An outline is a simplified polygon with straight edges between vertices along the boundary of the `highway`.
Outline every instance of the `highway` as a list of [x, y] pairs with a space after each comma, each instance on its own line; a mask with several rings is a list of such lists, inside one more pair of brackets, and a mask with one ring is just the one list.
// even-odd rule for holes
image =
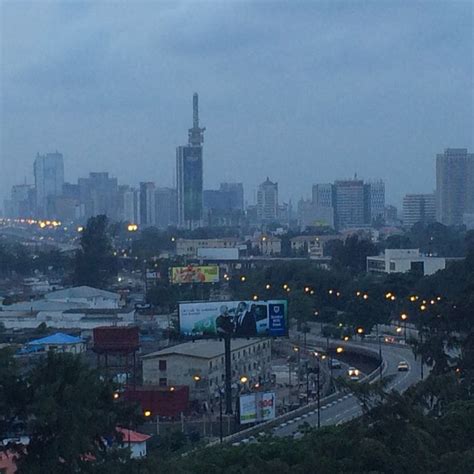
[[[402, 392], [420, 380], [421, 369], [419, 359], [415, 361], [411, 347], [407, 347], [384, 344], [382, 347], [382, 356], [385, 362], [385, 368], [382, 376], [394, 376], [388, 385], [387, 389]], [[321, 426], [343, 423], [360, 415], [362, 411], [358, 401], [352, 394], [341, 394], [340, 398], [328, 404], [321, 403]], [[312, 426], [317, 426], [317, 410], [315, 409], [307, 413], [289, 420], [277, 426], [273, 430], [273, 435], [281, 437], [298, 435], [300, 426], [305, 422]], [[410, 369], [406, 372], [399, 372], [397, 369], [398, 363], [403, 360], [407, 361]], [[364, 343], [364, 347], [378, 348], [375, 344]], [[350, 345], [347, 346], [349, 351]]]

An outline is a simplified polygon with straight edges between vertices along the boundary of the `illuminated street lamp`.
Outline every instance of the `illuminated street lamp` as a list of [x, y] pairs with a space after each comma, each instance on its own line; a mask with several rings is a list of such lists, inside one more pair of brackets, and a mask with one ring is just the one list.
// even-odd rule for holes
[[241, 276], [240, 280], [242, 281], [240, 282], [245, 282], [246, 281], [246, 277], [245, 276]]
[[118, 392], [114, 392], [113, 395], [113, 399], [115, 399], [116, 400], [120, 398], [120, 393]]
[[343, 337], [344, 342], [345, 341], [349, 341], [349, 335], [348, 337], [347, 335]]
[[362, 334], [364, 333], [364, 329], [362, 327], [358, 327], [360, 328], [357, 328], [357, 332], [358, 334]]
[[283, 288], [285, 291], [288, 287], [288, 284], [284, 283], [286, 284], [283, 284]]
[[340, 354], [341, 353], [344, 351], [343, 347], [340, 347], [340, 346], [336, 348], [336, 353]]
[[248, 378], [248, 377], [244, 375], [240, 377], [240, 382], [243, 384], [247, 383], [249, 379]]
[[148, 418], [151, 417], [152, 413], [150, 410], [145, 410], [143, 414], [144, 416], [144, 417]]
[[172, 385], [169, 389], [171, 393], [172, 392], [175, 391], [175, 387], [173, 386]]
[[420, 310], [422, 311], [425, 311], [427, 308], [425, 304], [423, 304], [420, 306]]
[[306, 293], [310, 292], [310, 287], [306, 286], [304, 289], [304, 290]]
[[363, 296], [363, 299], [366, 300], [368, 299], [368, 295], [366, 292]]
[[258, 300], [258, 296], [257, 295], [253, 295], [253, 300], [256, 301]]
[[271, 289], [271, 285], [270, 284], [266, 284], [265, 288], [268, 290]]
[[195, 382], [199, 382], [201, 380], [201, 376], [200, 376], [196, 374], [196, 375], [193, 376], [193, 379]]

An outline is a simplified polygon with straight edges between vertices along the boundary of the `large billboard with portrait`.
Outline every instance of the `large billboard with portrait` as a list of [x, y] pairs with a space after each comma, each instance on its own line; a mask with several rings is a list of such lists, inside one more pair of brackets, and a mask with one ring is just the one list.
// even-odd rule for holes
[[275, 393], [271, 392], [258, 392], [250, 394], [241, 395], [239, 399], [239, 412], [240, 424], [246, 424], [266, 421], [275, 418], [275, 414], [276, 402]]
[[184, 267], [172, 267], [170, 270], [170, 282], [173, 284], [200, 283], [219, 283], [219, 267], [216, 265], [199, 266], [189, 265]]
[[238, 301], [192, 302], [179, 304], [180, 334], [186, 337], [220, 337], [226, 335], [234, 337], [271, 337], [286, 336], [288, 332], [288, 313], [286, 300], [248, 301]]

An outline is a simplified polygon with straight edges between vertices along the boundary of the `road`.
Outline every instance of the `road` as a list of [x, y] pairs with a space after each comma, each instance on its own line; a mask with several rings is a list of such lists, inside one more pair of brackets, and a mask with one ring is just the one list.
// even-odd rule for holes
[[[383, 376], [393, 376], [393, 380], [389, 383], [387, 389], [402, 392], [412, 385], [419, 381], [421, 373], [420, 361], [415, 361], [411, 348], [407, 347], [393, 346], [384, 344], [382, 350], [382, 356], [386, 364]], [[337, 400], [331, 403], [321, 406], [321, 424], [322, 426], [342, 423], [361, 415], [362, 411], [358, 401], [352, 394], [344, 394]], [[317, 410], [313, 410], [306, 414], [297, 417], [279, 425], [273, 429], [273, 434], [280, 437], [291, 436], [299, 433], [299, 426], [306, 422], [312, 426], [317, 426]], [[409, 369], [407, 372], [398, 372], [397, 368], [398, 364], [402, 360], [408, 361]], [[375, 345], [367, 344], [366, 347], [376, 347]]]

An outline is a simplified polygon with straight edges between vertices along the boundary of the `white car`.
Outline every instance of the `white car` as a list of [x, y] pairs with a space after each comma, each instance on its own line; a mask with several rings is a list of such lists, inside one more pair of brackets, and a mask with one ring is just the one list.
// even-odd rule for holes
[[398, 365], [398, 371], [409, 371], [409, 366], [408, 362], [404, 361], [400, 361]]
[[357, 368], [351, 367], [349, 367], [348, 372], [349, 379], [353, 381], [358, 381], [360, 376], [360, 372]]

